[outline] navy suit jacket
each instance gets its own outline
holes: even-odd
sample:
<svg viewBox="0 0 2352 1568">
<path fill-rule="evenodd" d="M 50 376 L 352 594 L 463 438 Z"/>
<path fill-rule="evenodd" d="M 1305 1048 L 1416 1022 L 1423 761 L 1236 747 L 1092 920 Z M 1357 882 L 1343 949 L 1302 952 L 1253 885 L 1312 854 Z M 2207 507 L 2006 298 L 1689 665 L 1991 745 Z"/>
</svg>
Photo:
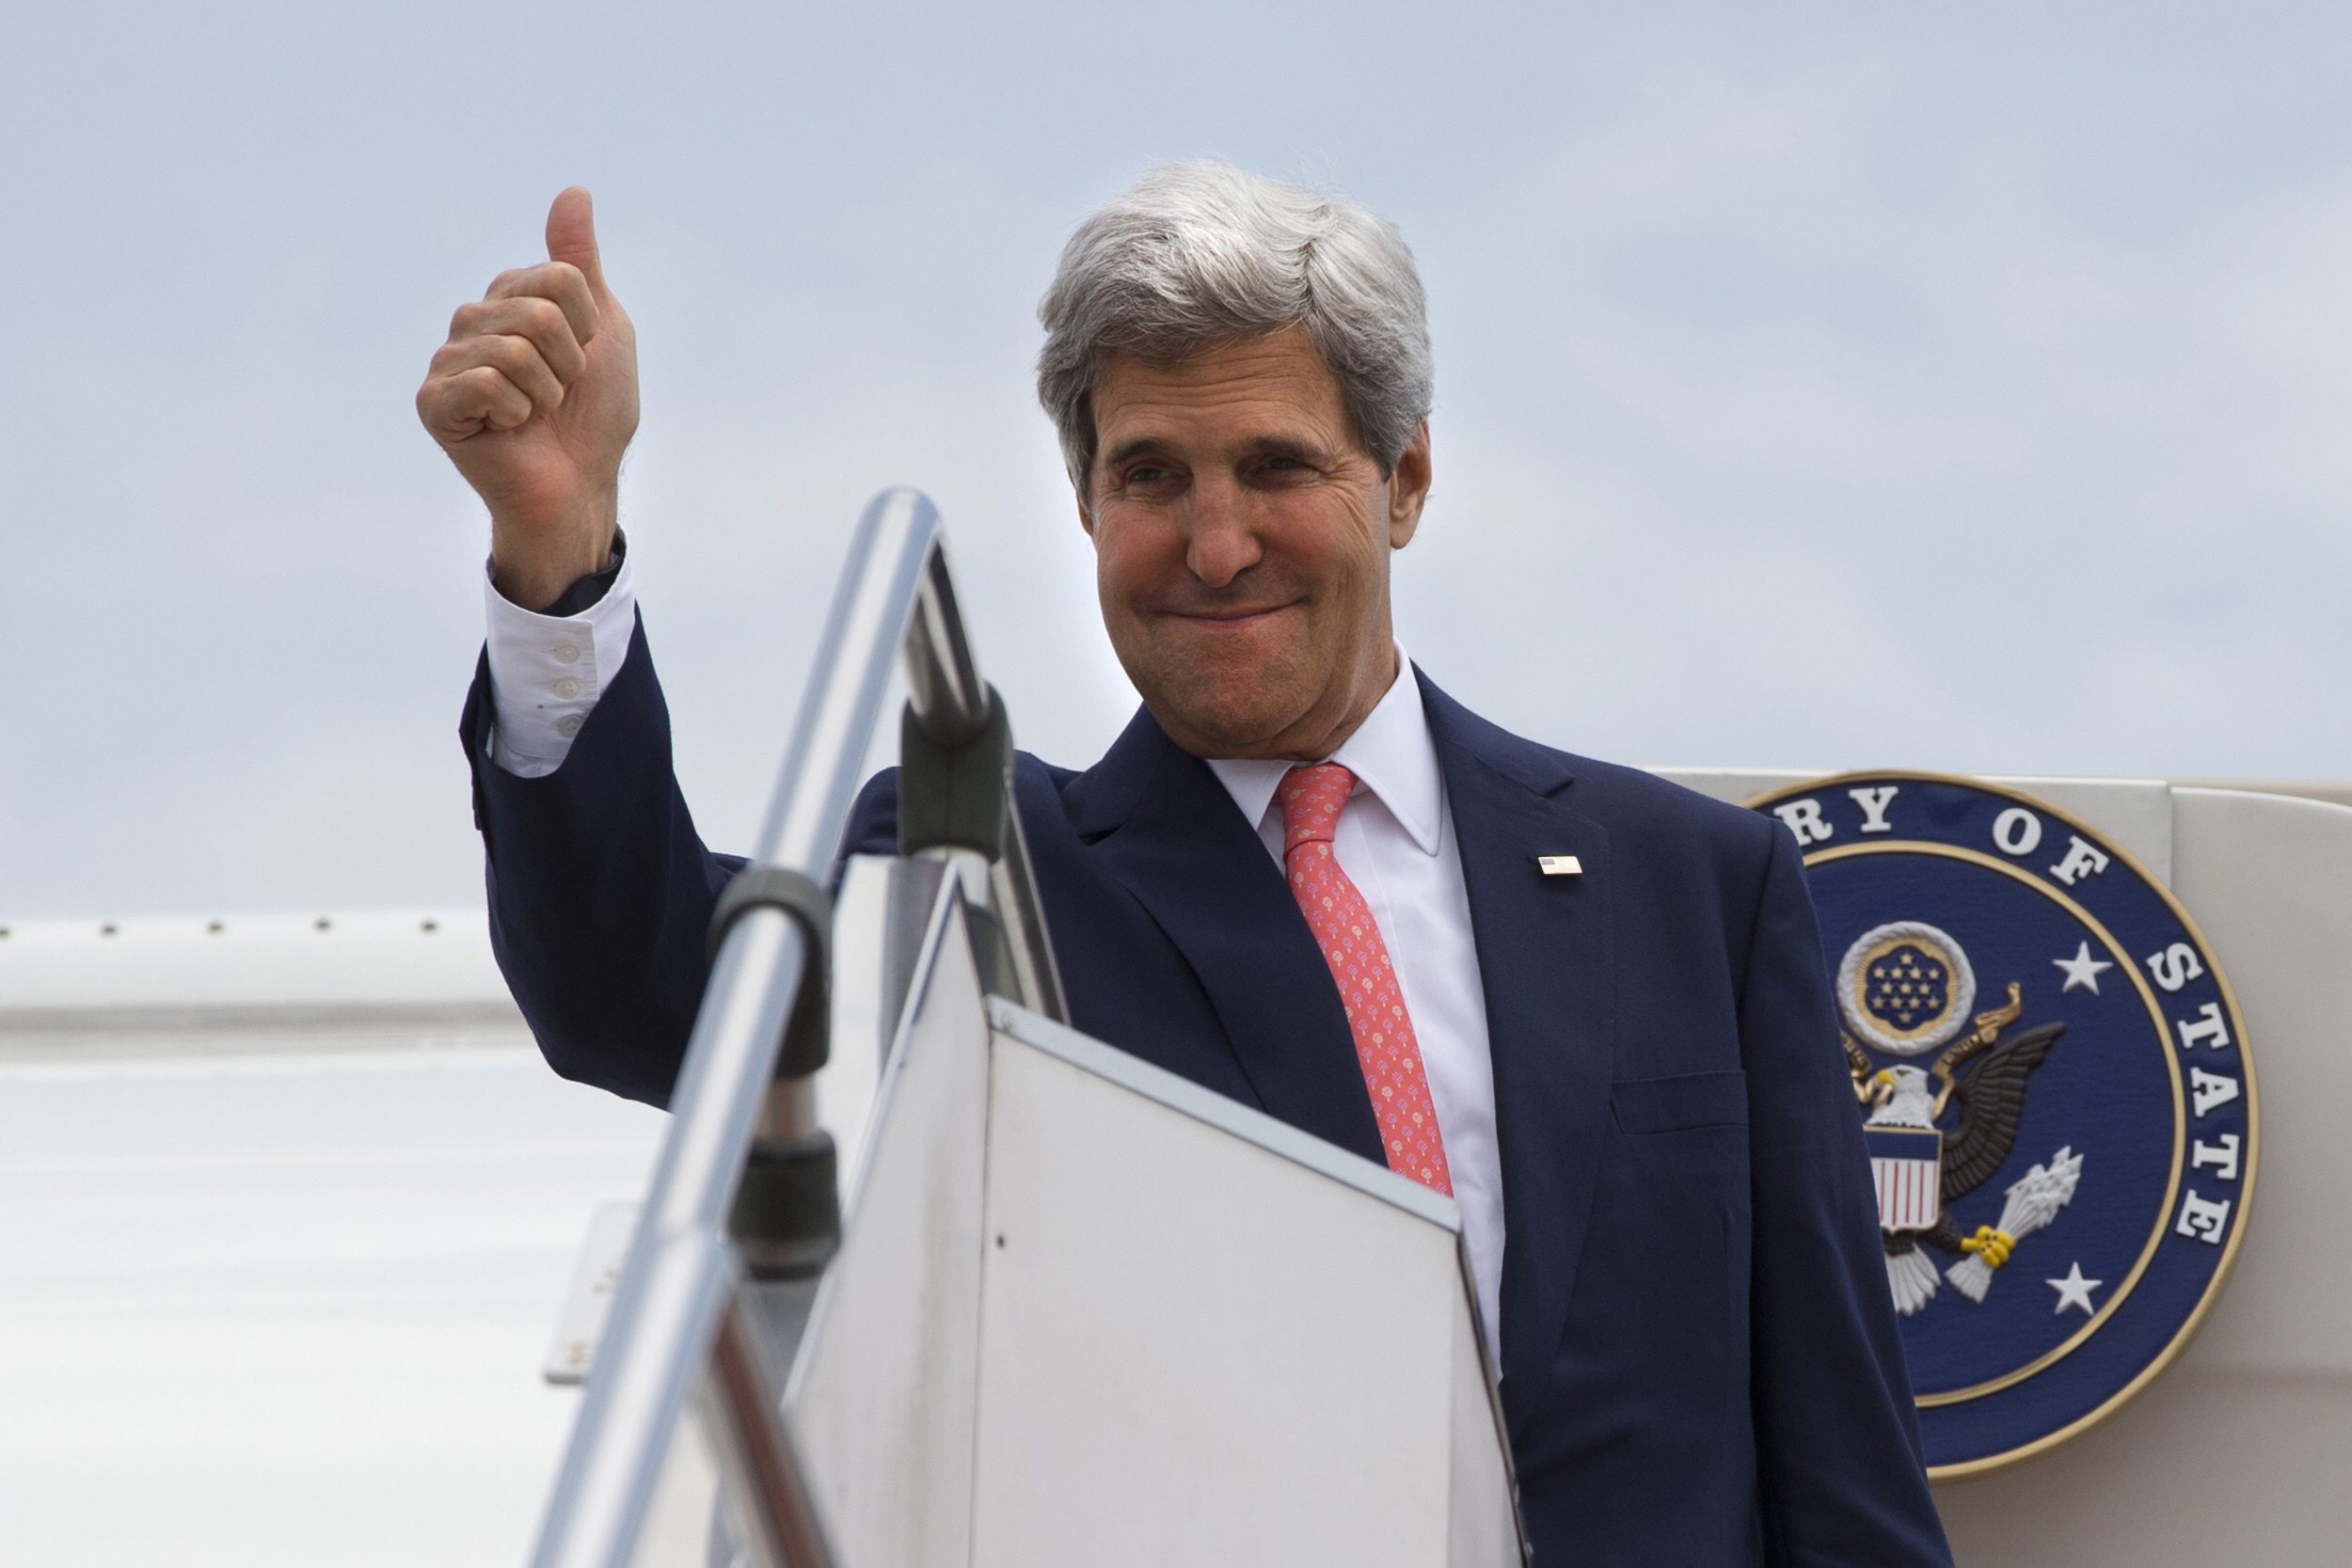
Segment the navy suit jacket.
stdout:
<svg viewBox="0 0 2352 1568">
<path fill-rule="evenodd" d="M 1640 772 L 1568 755 L 1509 735 L 1454 702 L 1417 671 L 1454 820 L 1487 1006 L 1506 1227 L 1499 1360 L 1525 1517 L 1540 1563 L 1940 1565 L 1949 1560 L 1923 1472 L 1903 1356 L 1884 1279 L 1872 1187 L 1795 842 L 1780 826 Z M 1081 1030 L 1376 1162 L 1381 1148 L 1339 994 L 1278 867 L 1205 763 L 1177 748 L 1143 710 L 1095 767 L 1077 773 L 1020 755 L 1015 792 L 1074 1023 Z M 488 762 L 486 658 L 463 723 L 485 847 L 493 942 L 515 995 L 557 1072 L 657 1104 L 666 1103 L 704 985 L 706 927 L 718 892 L 741 861 L 705 849 L 673 776 L 668 716 L 640 623 L 626 662 L 553 775 L 524 780 Z M 895 775 L 882 773 L 861 795 L 848 837 L 850 851 L 895 853 Z M 1580 878 L 1541 876 L 1535 856 L 1577 855 Z"/>
</svg>

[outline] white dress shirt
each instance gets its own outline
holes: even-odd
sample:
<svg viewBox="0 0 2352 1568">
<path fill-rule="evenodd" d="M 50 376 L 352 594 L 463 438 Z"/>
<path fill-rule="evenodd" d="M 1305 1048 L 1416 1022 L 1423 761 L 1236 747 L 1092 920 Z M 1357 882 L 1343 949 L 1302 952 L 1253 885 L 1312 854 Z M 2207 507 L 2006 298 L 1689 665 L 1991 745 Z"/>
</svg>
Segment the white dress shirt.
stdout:
<svg viewBox="0 0 2352 1568">
<path fill-rule="evenodd" d="M 1417 681 L 1400 646 L 1398 678 L 1369 717 L 1328 759 L 1355 773 L 1358 783 L 1336 825 L 1333 848 L 1341 866 L 1365 898 L 1391 958 L 1420 1049 L 1440 1131 L 1488 1345 L 1499 1355 L 1499 1295 L 1505 1236 L 1491 1057 L 1480 968 L 1453 817 Z M 1279 865 L 1284 839 L 1284 815 L 1276 792 L 1293 764 L 1279 761 L 1212 760 L 1209 765 Z"/>
<path fill-rule="evenodd" d="M 522 777 L 542 777 L 559 768 L 585 718 L 622 668 L 633 633 L 636 610 L 631 568 L 624 551 L 618 574 L 600 600 L 577 616 L 554 617 L 525 610 L 501 594 L 485 562 L 486 645 L 495 721 L 490 757 L 502 769 Z"/>
<path fill-rule="evenodd" d="M 1341 867 L 1364 895 L 1391 957 L 1422 1056 L 1464 1232 L 1487 1344 L 1499 1353 L 1499 1296 L 1505 1237 L 1491 1058 L 1480 969 L 1452 814 L 1417 682 L 1400 646 L 1398 678 L 1366 721 L 1330 758 L 1353 771 L 1359 782 L 1335 828 L 1334 849 Z M 560 767 L 587 714 L 622 668 L 637 617 L 631 572 L 626 553 L 616 578 L 600 600 L 575 617 L 549 617 L 520 609 L 485 582 L 488 615 L 487 652 L 496 724 L 490 755 L 497 766 L 523 777 L 544 776 Z M 1285 832 L 1277 789 L 1291 763 L 1214 759 L 1209 765 L 1279 866 Z"/>
</svg>

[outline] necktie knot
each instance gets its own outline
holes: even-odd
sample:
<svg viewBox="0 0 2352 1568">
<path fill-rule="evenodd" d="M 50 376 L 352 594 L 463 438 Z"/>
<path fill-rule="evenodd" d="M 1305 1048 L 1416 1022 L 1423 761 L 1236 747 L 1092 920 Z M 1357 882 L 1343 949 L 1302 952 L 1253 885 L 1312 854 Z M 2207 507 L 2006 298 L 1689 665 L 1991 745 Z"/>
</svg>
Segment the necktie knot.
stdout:
<svg viewBox="0 0 2352 1568">
<path fill-rule="evenodd" d="M 1295 768 L 1283 777 L 1276 792 L 1284 813 L 1284 861 L 1303 844 L 1333 842 L 1338 816 L 1347 801 L 1357 781 L 1355 775 L 1343 765 L 1327 763 Z"/>
</svg>

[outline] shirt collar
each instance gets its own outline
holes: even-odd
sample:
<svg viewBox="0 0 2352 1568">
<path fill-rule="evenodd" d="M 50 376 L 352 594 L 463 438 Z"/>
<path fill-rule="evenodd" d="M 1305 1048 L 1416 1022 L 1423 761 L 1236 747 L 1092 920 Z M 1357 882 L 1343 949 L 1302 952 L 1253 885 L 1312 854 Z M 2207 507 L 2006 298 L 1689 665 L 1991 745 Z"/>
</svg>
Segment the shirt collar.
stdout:
<svg viewBox="0 0 2352 1568">
<path fill-rule="evenodd" d="M 1376 796 L 1425 855 L 1438 852 L 1443 800 L 1441 776 L 1418 683 L 1406 652 L 1398 645 L 1398 674 L 1390 689 L 1358 729 L 1327 759 L 1346 767 L 1359 780 L 1359 787 Z M 1264 820 L 1281 781 L 1295 764 L 1276 759 L 1209 759 L 1209 765 L 1253 829 Z"/>
</svg>

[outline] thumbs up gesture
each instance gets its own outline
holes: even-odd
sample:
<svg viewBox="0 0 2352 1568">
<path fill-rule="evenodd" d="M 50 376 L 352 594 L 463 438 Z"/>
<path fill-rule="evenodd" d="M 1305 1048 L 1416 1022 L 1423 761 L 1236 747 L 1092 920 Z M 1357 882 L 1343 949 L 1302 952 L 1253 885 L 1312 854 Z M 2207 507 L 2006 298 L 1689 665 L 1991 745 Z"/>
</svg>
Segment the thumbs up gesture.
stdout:
<svg viewBox="0 0 2352 1568">
<path fill-rule="evenodd" d="M 556 197 L 547 220 L 548 262 L 501 273 L 481 301 L 461 306 L 416 398 L 421 420 L 490 510 L 494 578 L 504 596 L 527 609 L 544 609 L 580 578 L 603 570 L 616 529 L 618 467 L 639 420 L 634 326 L 606 283 L 599 261 L 589 192 L 574 186 Z"/>
</svg>

